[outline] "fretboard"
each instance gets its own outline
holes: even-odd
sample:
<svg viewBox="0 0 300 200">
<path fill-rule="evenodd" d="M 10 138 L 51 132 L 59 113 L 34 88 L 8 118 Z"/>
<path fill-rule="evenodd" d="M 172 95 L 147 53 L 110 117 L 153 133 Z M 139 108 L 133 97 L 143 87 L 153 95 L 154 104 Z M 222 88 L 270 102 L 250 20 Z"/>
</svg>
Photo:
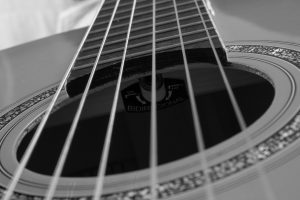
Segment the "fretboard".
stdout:
<svg viewBox="0 0 300 200">
<path fill-rule="evenodd" d="M 133 1 L 131 0 L 121 0 L 114 19 L 98 64 L 100 68 L 110 65 L 112 63 L 116 63 L 121 61 L 124 49 Z M 137 0 L 137 3 L 132 25 L 127 54 L 127 59 L 144 56 L 152 53 L 152 1 L 148 0 Z M 100 48 L 104 36 L 113 12 L 117 0 L 106 0 L 94 23 L 80 51 L 75 64 L 75 69 L 85 69 L 93 66 Z M 180 21 L 180 25 L 184 42 L 186 49 L 197 48 L 210 48 L 207 35 L 197 7 L 194 0 L 176 0 L 178 13 Z M 173 0 L 157 0 L 156 11 L 156 52 L 162 52 L 173 51 L 180 49 L 180 41 Z M 216 48 L 222 48 L 222 46 L 206 10 L 203 4 L 202 0 L 196 0 L 200 9 L 206 25 L 215 44 Z"/>
</svg>

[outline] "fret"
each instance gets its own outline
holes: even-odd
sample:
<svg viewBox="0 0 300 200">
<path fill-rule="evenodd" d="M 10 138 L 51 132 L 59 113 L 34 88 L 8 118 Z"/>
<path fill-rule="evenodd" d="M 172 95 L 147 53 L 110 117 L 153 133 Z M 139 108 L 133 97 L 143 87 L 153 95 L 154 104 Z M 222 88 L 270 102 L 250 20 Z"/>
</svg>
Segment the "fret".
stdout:
<svg viewBox="0 0 300 200">
<path fill-rule="evenodd" d="M 193 23 L 187 24 L 182 26 L 182 30 L 184 34 L 185 33 L 193 31 L 198 29 L 199 30 L 205 31 L 202 22 L 196 22 L 198 23 Z M 94 45 L 89 46 L 81 51 L 79 57 L 82 57 L 90 55 L 98 52 L 99 47 L 99 42 L 94 41 Z M 152 26 L 147 27 L 149 28 L 142 29 L 142 31 L 138 31 L 130 33 L 133 35 L 130 40 L 132 40 L 149 36 L 152 36 L 151 29 L 152 31 Z M 177 29 L 176 24 L 171 26 L 173 27 L 166 27 L 166 29 L 162 29 L 156 32 L 157 39 L 159 39 L 170 36 L 170 32 L 177 31 Z M 116 40 L 109 43 L 106 44 L 108 45 L 113 45 L 119 43 L 124 42 L 124 39 L 118 39 L 120 40 Z M 206 21 L 209 28 L 210 29 L 208 30 L 213 29 L 212 25 L 210 21 Z M 119 33 L 122 34 L 126 34 L 126 32 L 122 32 L 124 33 Z"/>
<path fill-rule="evenodd" d="M 223 51 L 221 54 L 221 51 L 218 52 L 217 50 L 217 54 L 218 54 L 220 58 L 224 55 L 220 55 L 222 54 L 223 52 L 226 57 L 226 53 L 224 48 L 220 40 L 220 37 L 219 40 L 217 42 L 214 40 L 212 40 L 212 42 L 216 48 L 219 47 L 224 50 Z M 215 35 L 215 34 L 219 35 L 218 34 L 216 30 L 214 28 L 213 30 L 209 30 L 209 34 L 211 35 Z M 203 4 L 203 2 L 199 4 L 198 0 L 197 2 L 198 6 L 204 5 Z M 203 17 L 206 18 L 203 16 L 203 12 L 200 8 L 200 12 L 201 12 Z M 214 26 L 213 24 L 210 25 Z"/>
<path fill-rule="evenodd" d="M 110 16 L 115 6 L 115 2 L 116 2 L 115 0 L 110 2 L 105 3 L 105 4 L 100 12 L 100 14 L 102 13 L 107 14 L 105 13 L 110 13 Z M 118 8 L 119 10 L 122 9 L 128 10 L 132 8 L 132 2 L 129 2 L 121 1 L 119 6 Z M 111 3 L 111 7 L 110 5 Z"/>
<path fill-rule="evenodd" d="M 137 4 L 137 10 L 133 19 L 131 35 L 128 46 L 128 57 L 134 57 L 143 54 L 145 55 L 152 50 L 152 3 L 145 4 L 146 0 L 142 5 Z M 99 63 L 101 66 L 117 58 L 117 60 L 122 57 L 129 20 L 130 10 L 131 5 L 130 2 L 121 1 L 122 3 L 118 9 L 105 45 Z M 157 34 L 156 46 L 157 52 L 164 51 L 168 51 L 172 49 L 180 47 L 180 43 L 174 8 L 171 6 L 172 0 L 161 0 L 156 3 L 163 6 L 157 8 Z M 198 45 L 190 42 L 190 41 L 204 43 L 208 46 L 208 37 L 206 34 L 197 9 L 193 1 L 180 0 L 180 2 L 177 7 L 184 41 L 185 45 L 190 46 Z M 101 12 L 101 10 L 98 16 L 99 21 L 96 21 L 91 30 L 83 46 L 75 63 L 75 69 L 82 69 L 93 64 L 94 63 L 102 41 L 102 38 L 105 32 L 107 24 L 104 17 L 110 17 L 111 13 Z M 198 1 L 205 22 L 214 41 L 219 44 L 217 48 L 221 47 L 220 42 L 211 22 L 208 14 L 201 0 Z M 108 9 L 106 5 L 103 9 Z M 114 5 L 112 1 L 110 5 Z"/>
<path fill-rule="evenodd" d="M 111 1 L 107 0 L 106 4 L 105 5 L 104 7 L 103 5 L 102 12 L 105 12 L 109 10 L 110 11 L 114 9 L 115 4 L 115 0 L 113 1 Z M 131 9 L 130 5 L 133 5 L 131 4 L 132 2 L 130 1 L 121 1 L 119 6 L 122 10 L 125 6 L 125 9 L 127 6 L 127 9 Z M 151 3 L 150 1 L 146 0 L 142 1 L 138 1 L 143 3 L 142 4 L 148 5 L 146 4 Z"/>
<path fill-rule="evenodd" d="M 88 43 L 89 46 L 86 47 L 82 49 L 80 55 L 79 53 L 79 57 L 81 57 L 84 55 L 89 55 L 89 53 L 93 52 L 97 52 L 97 48 L 101 47 L 100 46 L 100 42 L 94 41 L 92 43 Z M 188 33 L 190 31 L 196 30 L 190 27 L 198 27 L 199 30 L 203 30 L 204 32 L 204 27 L 201 21 L 196 23 L 190 23 L 182 26 L 183 30 L 184 33 Z M 177 30 L 177 26 L 172 26 L 174 27 L 163 29 L 158 29 L 157 34 L 157 38 L 166 37 L 170 36 L 169 32 L 172 31 Z M 150 32 L 144 32 L 143 34 L 139 33 L 140 34 L 131 34 L 134 35 L 130 38 L 132 39 L 141 38 L 145 36 L 149 36 L 153 34 Z M 120 42 L 121 41 L 125 39 L 118 39 L 120 40 L 115 40 L 107 43 L 106 45 L 113 45 Z M 206 21 L 207 27 L 212 28 L 212 24 L 210 21 Z M 127 34 L 125 33 L 127 32 L 123 33 L 121 34 Z"/>
<path fill-rule="evenodd" d="M 180 18 L 185 17 L 192 15 L 194 15 L 198 14 L 199 16 L 198 11 L 195 7 L 195 9 L 186 9 L 183 11 L 178 11 L 178 14 Z M 205 13 L 207 16 L 206 20 L 208 17 L 208 16 L 206 12 Z"/>
<path fill-rule="evenodd" d="M 163 19 L 172 15 L 175 14 L 174 9 L 169 7 L 165 7 L 167 8 L 158 9 L 158 12 L 160 9 L 161 13 L 161 14 L 157 13 L 157 18 L 158 22 Z M 138 20 L 134 20 L 133 25 L 136 23 L 141 22 L 148 21 L 152 20 L 152 12 L 150 8 L 150 12 L 148 9 L 148 12 L 139 14 L 140 15 L 135 15 L 135 19 L 138 17 L 140 19 Z M 107 23 L 103 18 L 100 23 L 97 23 L 93 24 L 93 27 L 90 33 L 99 32 L 104 32 L 106 28 L 106 26 L 105 24 Z M 186 12 L 186 14 L 192 10 L 198 11 L 197 10 L 197 8 L 196 8 L 194 3 L 191 3 L 189 1 L 187 6 L 186 3 L 183 5 L 183 9 L 179 11 L 179 14 Z M 120 24 L 115 28 L 118 28 L 124 25 L 124 29 L 126 29 L 127 25 L 126 23 L 121 24 L 124 20 L 129 19 L 129 16 L 125 17 L 119 18 L 114 19 L 114 21 L 119 21 Z M 204 6 L 203 5 L 199 7 L 203 13 L 206 13 L 206 10 Z M 149 17 L 142 17 L 146 15 L 145 14 L 149 15 Z M 198 14 L 198 13 L 199 12 L 195 13 Z M 114 28 L 113 26 L 112 29 Z"/>
<path fill-rule="evenodd" d="M 152 9 L 152 3 L 148 5 L 142 4 L 139 7 L 139 2 L 136 8 L 135 15 L 142 15 L 146 13 L 152 13 L 151 7 Z M 129 18 L 130 12 L 131 12 L 131 8 L 129 9 L 123 10 L 119 10 L 118 14 L 116 17 L 116 19 L 123 18 Z M 103 22 L 103 20 L 108 20 L 111 14 L 109 13 L 106 14 L 101 16 L 99 16 L 97 17 L 96 24 Z M 168 1 L 167 2 L 163 2 L 159 7 L 161 7 L 156 10 L 159 11 L 163 10 L 167 8 L 169 8 L 173 5 Z"/>
<path fill-rule="evenodd" d="M 176 48 L 177 50 L 181 48 L 180 46 L 180 42 L 171 44 L 166 46 L 162 46 L 162 47 L 156 49 L 157 52 L 161 52 L 173 50 Z M 187 46 L 187 50 L 189 47 L 190 44 L 192 48 L 193 47 L 194 47 L 196 43 L 203 42 L 207 43 L 208 45 L 208 37 L 204 38 L 200 38 L 183 43 Z M 141 52 L 137 51 L 136 53 L 132 53 L 128 55 L 128 58 L 132 58 L 137 57 L 144 54 L 148 54 L 152 52 L 151 51 L 149 48 L 147 51 Z M 210 37 L 213 39 L 217 42 L 219 42 L 219 39 L 217 35 Z M 103 63 L 100 62 L 99 66 L 100 65 L 105 63 L 103 60 Z M 199 45 L 200 48 L 204 47 L 200 45 Z"/>
<path fill-rule="evenodd" d="M 133 32 L 140 30 L 144 30 L 143 29 L 152 27 L 152 24 L 148 22 L 152 21 L 151 20 L 151 18 L 144 20 L 138 20 L 138 22 L 134 21 L 133 24 L 133 25 L 137 26 L 132 29 L 132 33 Z M 89 37 L 88 36 L 87 42 L 95 40 L 103 36 L 105 29 L 101 29 L 99 30 L 90 32 Z M 118 34 L 120 32 L 124 32 L 128 31 L 126 29 L 127 25 L 125 24 L 121 26 L 116 26 L 112 27 L 111 31 L 115 33 L 113 34 Z M 168 22 L 158 22 L 157 25 L 156 25 L 159 30 L 161 25 L 162 26 L 168 23 L 173 23 L 174 25 L 172 26 L 176 26 L 176 20 L 172 19 Z M 189 19 L 193 17 L 197 17 L 198 15 L 199 14 L 195 14 L 191 16 L 186 16 L 186 19 Z M 144 25 L 142 26 L 136 25 L 138 24 L 136 23 L 142 24 Z M 162 20 L 166 20 L 166 18 L 162 18 Z M 207 13 L 203 13 L 207 16 L 208 17 Z M 148 24 L 144 24 L 142 23 L 146 23 L 147 20 Z M 118 33 L 116 33 L 117 31 Z"/>
<path fill-rule="evenodd" d="M 193 23 L 185 24 L 181 26 L 182 32 L 184 33 L 199 29 L 201 30 L 205 30 L 203 24 L 203 22 L 195 22 Z M 206 20 L 205 22 L 209 30 L 210 29 L 214 29 L 210 20 Z M 173 28 L 175 28 L 174 26 Z"/>
<path fill-rule="evenodd" d="M 139 50 L 144 51 L 150 47 L 151 50 L 152 41 L 151 40 L 151 36 L 144 42 L 139 41 L 138 43 L 134 43 L 134 44 L 130 43 L 128 47 L 128 52 L 129 54 L 130 50 L 135 49 L 132 51 L 137 51 Z M 157 39 L 157 47 L 163 46 L 167 46 L 170 44 L 174 43 L 179 43 L 179 39 L 178 42 L 174 41 L 179 38 L 178 31 L 176 35 L 167 35 L 169 36 L 163 38 Z M 190 41 L 188 40 L 193 40 L 200 36 L 204 38 L 206 38 L 205 30 L 195 30 L 197 31 L 188 32 L 183 34 L 183 37 L 186 42 Z M 101 60 L 105 60 L 105 58 L 107 54 L 111 54 L 111 56 L 115 56 L 115 52 L 117 55 L 118 53 L 123 51 L 123 46 L 119 44 L 108 49 L 111 49 L 109 50 L 103 51 L 102 58 Z M 78 57 L 78 58 L 76 62 L 75 67 L 87 62 L 93 62 L 97 55 L 97 51 L 92 54 L 86 55 L 88 56 Z"/>
<path fill-rule="evenodd" d="M 158 39 L 156 40 L 157 46 L 157 47 L 162 46 L 168 46 L 164 44 L 166 44 L 174 42 L 175 44 L 174 40 L 179 38 L 178 32 L 177 30 L 176 34 L 167 36 L 168 37 Z M 202 30 L 198 30 L 196 31 L 195 31 L 183 34 L 183 37 L 187 39 L 185 40 L 189 40 L 189 38 L 197 38 L 197 35 L 198 37 L 200 33 L 202 37 L 205 38 L 205 34 L 202 33 L 206 33 Z M 142 42 L 140 41 L 137 43 L 133 44 L 129 43 L 131 44 L 128 49 L 132 49 L 137 48 L 144 46 L 148 46 L 147 45 L 151 46 L 152 44 L 151 37 L 149 41 Z M 120 49 L 120 47 L 116 49 L 114 49 L 114 51 L 105 52 L 102 54 L 107 54 L 112 53 L 115 51 L 121 51 L 123 50 L 122 46 Z M 179 43 L 179 40 L 178 41 Z"/>
<path fill-rule="evenodd" d="M 161 40 L 159 41 L 158 39 L 156 45 L 157 49 L 161 48 L 165 46 L 168 46 L 174 44 L 180 43 L 179 36 L 177 32 L 177 35 L 174 35 L 165 40 Z M 196 31 L 192 33 L 189 34 L 197 34 L 198 32 Z M 185 36 L 187 36 L 186 34 Z"/>
<path fill-rule="evenodd" d="M 152 3 L 151 1 L 147 1 L 141 2 L 139 1 L 136 8 L 136 14 L 140 13 L 144 13 L 150 11 L 152 11 Z M 98 22 L 103 20 L 103 17 L 108 17 L 110 16 L 113 9 L 113 5 L 111 8 L 107 8 L 104 6 L 102 10 L 103 15 L 101 16 L 102 17 L 98 16 L 96 21 Z M 172 1 L 166 0 L 165 1 L 157 2 L 157 11 L 159 11 L 164 8 L 167 7 L 173 7 L 173 5 Z M 129 8 L 125 9 L 124 9 L 123 5 L 120 5 L 119 7 L 120 11 L 117 13 L 122 15 L 125 13 L 130 13 L 131 9 L 131 8 L 128 4 Z M 192 4 L 193 3 L 184 1 L 183 2 L 178 4 L 179 6 L 187 4 Z M 203 6 L 203 4 L 201 0 L 200 0 L 197 2 Z M 127 4 L 126 5 L 127 7 Z M 127 15 L 128 17 L 128 14 Z"/>
<path fill-rule="evenodd" d="M 107 1 L 107 3 L 105 3 L 105 5 L 102 10 L 102 12 L 111 12 L 113 10 L 115 3 L 115 1 Z M 131 1 L 127 1 L 127 2 L 123 0 L 120 5 L 120 9 L 123 9 L 127 7 L 127 9 L 131 9 L 130 7 Z M 144 1 L 139 1 L 137 2 L 142 4 L 143 5 L 139 7 L 145 6 L 152 6 L 152 1 L 146 0 L 142 0 Z M 157 7 L 159 7 L 163 4 L 167 2 L 169 2 L 169 0 L 157 0 L 156 5 L 157 3 Z M 179 5 L 186 2 L 186 0 L 177 0 L 178 5 Z M 202 4 L 202 1 L 198 1 L 198 2 Z M 139 6 L 137 6 L 138 9 Z"/>
<path fill-rule="evenodd" d="M 85 55 L 89 55 L 91 53 L 96 53 L 98 48 L 100 47 L 100 42 L 95 40 L 87 43 L 87 47 L 83 48 L 79 55 L 79 57 L 81 57 Z M 161 26 L 161 28 L 157 28 L 157 38 L 167 37 L 171 35 L 167 34 L 171 31 L 177 30 L 177 26 L 176 21 L 174 18 L 175 22 L 172 25 L 171 27 L 165 26 L 166 27 Z M 196 29 L 203 30 L 204 32 L 204 27 L 202 23 L 202 22 L 197 21 L 196 23 L 190 23 L 183 25 L 182 24 L 183 33 L 187 33 Z M 133 30 L 131 39 L 134 39 L 138 38 L 152 35 L 152 33 L 147 31 L 147 29 L 141 29 L 136 32 Z M 118 43 L 125 39 L 120 39 L 110 42 L 108 42 L 107 45 L 114 45 L 112 44 Z M 208 20 L 204 22 L 206 23 L 207 27 L 212 28 L 212 23 Z M 126 34 L 126 32 L 122 32 L 124 33 L 119 33 L 113 34 L 117 36 L 120 34 Z M 152 29 L 152 26 L 148 26 L 149 29 Z"/>
<path fill-rule="evenodd" d="M 103 67 L 108 66 L 113 63 L 120 62 L 121 60 L 121 56 L 117 57 L 115 57 L 108 59 L 101 60 L 98 65 L 98 67 L 102 68 Z M 186 45 L 187 49 L 191 48 L 195 46 L 197 46 L 200 48 L 204 46 L 202 46 L 196 45 L 201 42 L 204 42 L 208 44 L 208 37 L 205 38 L 197 39 L 189 41 L 184 43 Z M 174 44 L 167 46 L 166 46 L 159 48 L 156 49 L 157 52 L 162 52 L 167 51 L 176 50 L 180 49 L 180 43 L 176 43 L 178 44 Z M 128 59 L 129 59 L 141 56 L 149 55 L 152 53 L 152 49 L 149 49 L 143 52 L 139 52 L 131 54 L 128 54 Z M 74 70 L 81 70 L 83 69 L 92 67 L 93 63 L 91 62 L 89 63 L 84 63 L 75 67 Z M 213 36 L 210 37 L 214 40 L 213 41 L 220 44 L 219 46 L 221 46 L 219 39 L 217 35 Z"/>
<path fill-rule="evenodd" d="M 88 38 L 83 46 L 82 52 L 83 51 L 87 49 L 91 46 L 93 46 L 90 48 L 95 48 L 95 45 L 99 44 L 100 46 L 99 41 L 101 41 L 101 37 L 97 38 L 99 39 L 89 40 Z M 181 18 L 183 19 L 181 20 L 185 20 L 185 24 L 197 23 L 199 22 L 198 17 L 199 19 L 199 15 L 198 14 L 194 14 L 194 15 Z M 171 18 L 173 19 L 165 22 L 163 22 L 157 23 L 157 30 L 160 31 L 164 28 L 167 28 L 163 25 L 166 25 L 172 23 L 173 27 L 177 27 L 176 20 L 177 19 Z M 138 27 L 133 28 L 132 31 L 132 36 L 136 35 L 135 34 L 135 31 L 139 31 L 144 30 L 144 32 L 147 32 L 145 28 L 149 28 L 152 27 L 152 20 L 150 19 L 148 25 L 144 25 L 140 26 L 136 25 Z M 109 34 L 108 39 L 110 41 L 116 38 L 120 38 L 118 37 L 122 34 L 126 34 L 126 32 L 117 32 L 112 30 L 113 34 Z M 211 27 L 212 25 L 210 21 L 206 21 L 208 27 Z"/>
<path fill-rule="evenodd" d="M 194 14 L 196 15 L 190 15 L 194 17 L 182 17 L 180 20 L 180 22 L 181 24 L 194 23 L 199 21 L 198 17 L 199 19 L 199 14 Z M 203 14 L 205 20 L 209 20 L 209 18 L 206 12 L 205 14 Z"/>
<path fill-rule="evenodd" d="M 178 32 L 176 27 L 171 28 L 173 29 L 168 29 L 165 31 L 161 31 L 157 32 L 157 40 L 160 41 L 164 40 L 169 37 L 171 37 L 176 34 L 177 36 Z M 87 58 L 95 56 L 93 54 L 97 53 L 97 49 L 99 46 L 99 44 L 97 44 L 92 47 L 90 47 L 81 52 L 83 53 L 81 54 L 80 54 L 78 60 Z M 133 41 L 136 41 L 135 44 L 139 44 L 137 43 L 145 40 L 145 38 L 151 39 L 152 33 L 146 33 L 146 34 L 134 37 L 131 37 L 130 42 L 131 45 Z M 120 40 L 107 43 L 107 46 L 111 46 L 111 49 L 117 49 L 118 47 L 122 47 L 122 45 L 120 43 L 124 42 L 124 39 L 120 39 Z M 193 31 L 195 31 L 195 28 L 193 29 L 183 27 L 183 32 L 184 34 L 188 34 Z M 202 26 L 204 25 L 200 26 L 195 26 L 199 28 L 198 29 L 199 33 L 204 32 L 206 32 L 205 31 Z M 212 26 L 210 29 L 214 31 L 215 33 L 215 31 Z M 215 34 L 214 32 L 213 36 Z"/>
<path fill-rule="evenodd" d="M 203 38 L 207 37 L 207 35 L 205 31 L 194 31 L 188 34 L 183 34 L 182 32 L 183 37 L 183 41 L 186 42 L 197 39 L 198 38 Z"/>
<path fill-rule="evenodd" d="M 88 38 L 87 37 L 87 42 L 88 42 L 99 39 L 100 38 L 104 35 L 105 29 L 104 27 L 103 29 L 95 30 L 90 32 Z M 121 32 L 126 32 L 127 30 L 127 24 L 123 24 L 118 26 L 114 26 L 111 28 L 111 32 L 115 32 L 115 34 L 117 34 Z M 145 22 L 146 21 L 148 22 L 148 26 L 147 24 L 146 27 L 144 23 L 145 29 L 153 25 L 151 24 L 150 23 L 150 22 L 152 18 L 147 18 L 149 19 L 138 20 L 133 22 L 133 25 L 139 26 L 135 24 L 141 22 L 140 24 Z M 139 27 L 133 27 L 132 32 L 137 31 L 135 30 L 140 30 L 144 28 L 143 26 Z M 159 26 L 163 24 L 159 22 L 157 23 L 157 27 L 159 30 Z M 166 16 L 165 15 L 161 17 L 162 20 L 166 20 L 166 18 L 162 18 Z M 191 10 L 185 10 L 182 12 L 188 12 Z M 174 19 L 170 22 L 172 22 L 176 23 L 176 21 Z M 192 16 L 196 16 L 199 14 L 197 13 L 196 13 Z M 204 6 L 202 12 L 206 11 L 205 10 Z M 206 12 L 204 14 L 208 16 Z M 191 16 L 187 16 L 185 17 L 190 17 Z M 190 18 L 186 18 L 188 19 Z"/>
</svg>

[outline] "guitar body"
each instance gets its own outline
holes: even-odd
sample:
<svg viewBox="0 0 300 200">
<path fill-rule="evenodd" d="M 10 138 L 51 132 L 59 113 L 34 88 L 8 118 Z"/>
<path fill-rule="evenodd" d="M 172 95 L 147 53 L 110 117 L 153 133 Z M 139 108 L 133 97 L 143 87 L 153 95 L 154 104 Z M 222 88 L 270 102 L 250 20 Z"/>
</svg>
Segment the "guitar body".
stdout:
<svg viewBox="0 0 300 200">
<path fill-rule="evenodd" d="M 12 103 L 17 101 L 30 94 L 32 94 L 43 88 L 45 88 L 58 83 L 61 79 L 64 73 L 71 61 L 86 30 L 87 29 L 82 29 L 63 34 L 57 35 L 51 37 L 26 44 L 3 51 L 1 55 L 1 91 L 1 101 L 0 99 L 1 108 L 4 108 Z M 44 66 L 50 71 L 46 71 L 40 67 Z M 57 48 L 62 49 L 64 53 L 57 51 Z M 37 75 L 36 80 L 32 80 L 32 77 Z M 27 52 L 25 56 L 24 52 Z M 44 48 L 46 46 L 49 48 Z M 18 81 L 22 80 L 22 82 Z M 17 66 L 19 67 L 12 67 Z"/>
<path fill-rule="evenodd" d="M 216 200 L 251 200 L 255 199 L 270 200 L 270 196 L 277 199 L 298 200 L 300 195 L 299 189 L 300 181 L 299 169 L 300 165 L 300 132 L 300 45 L 284 40 L 284 34 L 274 30 L 265 32 L 262 27 L 256 34 L 239 36 L 239 41 L 234 41 L 223 31 L 226 37 L 227 56 L 228 62 L 234 64 L 227 67 L 233 89 L 257 83 L 261 81 L 250 77 L 256 76 L 265 80 L 271 84 L 275 91 L 272 100 L 262 115 L 241 132 L 205 150 L 205 155 L 209 166 L 210 182 L 203 174 L 203 165 L 199 158 L 203 152 L 193 154 L 158 166 L 159 180 L 158 194 L 160 198 L 180 200 L 206 199 L 207 191 L 212 189 Z M 0 183 L 0 190 L 2 196 L 19 164 L 17 150 L 25 137 L 39 121 L 41 114 L 45 111 L 73 57 L 87 29 L 79 29 L 11 48 L 0 52 Z M 105 178 L 103 199 L 107 200 L 149 199 L 149 169 L 145 168 L 127 172 L 109 175 Z M 14 198 L 26 199 L 33 198 L 38 199 L 45 195 L 51 176 L 29 169 L 25 169 L 17 186 Z M 95 182 L 95 177 L 75 177 L 62 177 L 57 187 L 56 196 L 62 198 L 90 198 L 93 194 Z M 201 73 L 210 74 L 210 68 L 217 69 L 213 64 L 199 62 L 190 64 L 190 68 L 194 73 L 194 77 L 199 74 L 199 78 L 195 83 L 195 90 L 197 94 L 205 94 L 223 88 L 218 83 L 214 83 L 213 76 L 202 81 Z M 101 110 L 85 117 L 88 118 L 101 114 L 110 112 L 110 100 L 105 97 L 113 95 L 116 79 L 97 86 L 96 91 L 105 91 L 102 98 L 101 93 L 96 99 L 102 103 Z M 141 77 L 148 76 L 148 72 L 134 72 L 129 76 L 125 78 L 120 90 L 124 91 Z M 169 73 L 168 79 L 182 79 L 183 75 L 178 75 L 183 64 L 179 63 L 173 67 L 161 69 L 160 74 Z M 72 102 L 67 83 L 59 99 L 60 104 L 57 109 Z M 217 25 L 221 24 L 223 19 L 228 24 L 237 22 L 225 15 L 221 18 L 216 17 Z M 118 111 L 126 110 L 126 104 L 122 98 L 119 104 Z M 78 71 L 78 75 L 70 79 L 75 80 L 79 77 L 85 76 L 85 72 Z M 257 98 L 265 98 L 263 93 L 257 92 Z M 63 116 L 55 123 L 59 124 L 65 120 Z M 242 29 L 239 35 L 243 35 Z"/>
</svg>

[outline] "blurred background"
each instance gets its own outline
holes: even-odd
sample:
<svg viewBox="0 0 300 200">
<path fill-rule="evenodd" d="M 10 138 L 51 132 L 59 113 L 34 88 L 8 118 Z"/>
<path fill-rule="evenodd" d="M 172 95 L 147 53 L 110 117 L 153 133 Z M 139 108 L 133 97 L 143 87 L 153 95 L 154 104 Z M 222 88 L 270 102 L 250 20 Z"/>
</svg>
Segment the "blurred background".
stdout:
<svg viewBox="0 0 300 200">
<path fill-rule="evenodd" d="M 0 41 L 0 49 L 4 49 L 33 40 L 69 30 L 87 26 L 91 21 L 96 11 L 98 3 L 102 0 L 24 0 L 0 0 L 0 30 L 1 34 Z"/>
<path fill-rule="evenodd" d="M 300 4 L 300 0 L 210 0 L 213 8 L 215 11 L 215 15 L 214 19 L 222 37 L 225 41 L 240 40 L 276 40 L 300 43 L 300 11 L 299 13 Z"/>
</svg>

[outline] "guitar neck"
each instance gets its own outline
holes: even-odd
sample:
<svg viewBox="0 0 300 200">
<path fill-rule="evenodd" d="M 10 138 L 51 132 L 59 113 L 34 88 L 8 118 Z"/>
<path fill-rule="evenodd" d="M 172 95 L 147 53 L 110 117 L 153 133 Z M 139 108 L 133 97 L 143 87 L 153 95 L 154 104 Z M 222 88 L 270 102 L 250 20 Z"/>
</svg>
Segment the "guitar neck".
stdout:
<svg viewBox="0 0 300 200">
<path fill-rule="evenodd" d="M 200 49 L 211 48 L 209 42 L 203 23 L 205 23 L 216 48 L 219 52 L 221 58 L 226 61 L 226 55 L 225 51 L 222 47 L 220 40 L 214 28 L 206 9 L 203 4 L 202 0 L 198 0 L 197 2 L 205 22 L 201 21 L 196 3 L 189 1 L 179 0 L 177 6 L 184 43 L 187 49 Z M 132 25 L 127 54 L 127 59 L 139 57 L 151 54 L 152 50 L 152 1 L 145 0 L 141 0 L 137 2 Z M 106 41 L 99 63 L 100 67 L 102 68 L 111 64 L 120 62 L 123 54 L 131 12 L 133 2 L 128 0 L 121 0 Z M 92 67 L 96 60 L 98 54 L 116 2 L 116 0 L 106 0 L 103 6 L 91 28 L 77 58 L 75 65 L 75 69 L 82 69 Z M 180 44 L 180 38 L 176 21 L 174 5 L 172 0 L 158 0 L 156 7 L 156 50 L 158 53 L 175 51 L 181 49 Z"/>
</svg>

